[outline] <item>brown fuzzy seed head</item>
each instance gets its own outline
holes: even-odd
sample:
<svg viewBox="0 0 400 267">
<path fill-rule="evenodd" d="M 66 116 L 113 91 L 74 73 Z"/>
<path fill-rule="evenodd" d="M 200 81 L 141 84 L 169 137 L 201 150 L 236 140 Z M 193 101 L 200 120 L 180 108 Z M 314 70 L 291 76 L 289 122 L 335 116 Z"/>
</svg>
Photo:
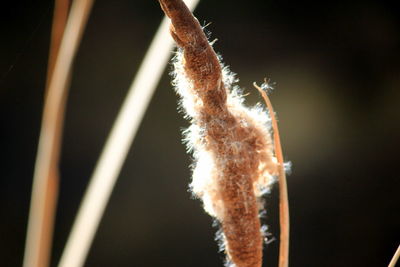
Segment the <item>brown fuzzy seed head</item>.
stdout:
<svg viewBox="0 0 400 267">
<path fill-rule="evenodd" d="M 219 203 L 218 198 L 222 199 L 223 211 L 219 217 L 226 241 L 226 246 L 227 252 L 231 261 L 240 267 L 252 267 L 261 266 L 262 256 L 262 234 L 260 230 L 260 222 L 258 216 L 259 207 L 254 188 L 259 177 L 263 175 L 262 170 L 259 169 L 260 165 L 268 156 L 268 151 L 264 150 L 270 146 L 265 138 L 264 133 L 253 124 L 251 119 L 244 114 L 237 113 L 236 116 L 228 113 L 223 120 L 217 120 L 210 118 L 210 121 L 207 120 L 203 123 L 206 130 L 205 138 L 206 146 L 210 152 L 214 155 L 215 163 L 216 175 L 210 179 L 215 181 L 218 194 L 215 200 Z"/>
<path fill-rule="evenodd" d="M 175 63 L 176 80 L 174 81 L 178 92 L 182 97 L 182 105 L 191 119 L 192 125 L 186 133 L 186 137 L 190 150 L 193 150 L 196 160 L 191 187 L 195 195 L 202 199 L 207 212 L 217 218 L 221 222 L 228 259 L 237 267 L 261 267 L 262 261 L 262 246 L 263 240 L 258 214 L 260 206 L 258 198 L 262 193 L 273 181 L 272 176 L 277 174 L 277 167 L 276 160 L 273 156 L 272 142 L 267 122 L 266 114 L 257 109 L 248 109 L 242 105 L 242 98 L 238 92 L 230 88 L 232 77 L 221 65 L 213 49 L 210 45 L 197 20 L 192 15 L 181 0 L 159 0 L 164 11 L 172 20 L 171 33 L 180 48 Z"/>
</svg>

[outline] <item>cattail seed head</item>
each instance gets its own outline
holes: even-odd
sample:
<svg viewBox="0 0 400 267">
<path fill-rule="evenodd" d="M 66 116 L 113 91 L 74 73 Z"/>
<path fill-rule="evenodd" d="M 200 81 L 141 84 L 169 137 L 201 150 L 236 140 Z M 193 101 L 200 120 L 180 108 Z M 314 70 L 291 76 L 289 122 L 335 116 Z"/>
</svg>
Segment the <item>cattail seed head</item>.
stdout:
<svg viewBox="0 0 400 267">
<path fill-rule="evenodd" d="M 258 198 L 267 191 L 274 180 L 273 176 L 277 175 L 277 162 L 273 154 L 273 146 L 270 133 L 270 120 L 265 111 L 258 106 L 250 109 L 243 105 L 243 98 L 238 88 L 233 87 L 234 76 L 227 68 L 223 68 L 221 85 L 227 96 L 226 101 L 220 98 L 215 99 L 213 105 L 222 107 L 218 113 L 209 113 L 202 96 L 196 93 L 196 87 L 185 71 L 183 56 L 183 51 L 179 49 L 174 61 L 175 74 L 174 83 L 176 90 L 181 97 L 182 107 L 192 124 L 184 133 L 188 151 L 192 151 L 195 159 L 192 180 L 190 187 L 193 193 L 202 200 L 206 211 L 221 222 L 226 250 L 230 260 L 238 267 L 250 267 L 261 266 L 263 236 L 261 232 L 258 214 L 261 206 Z"/>
<path fill-rule="evenodd" d="M 214 51 L 198 22 L 180 0 L 160 0 L 161 6 L 172 22 L 171 33 L 179 48 L 174 60 L 174 78 L 173 83 L 177 92 L 181 98 L 182 109 L 192 124 L 184 133 L 188 149 L 194 156 L 193 178 L 190 187 L 195 196 L 202 199 L 206 211 L 220 222 L 223 241 L 227 257 L 232 266 L 243 267 L 261 267 L 263 236 L 259 216 L 259 211 L 262 206 L 259 198 L 269 187 L 278 173 L 278 166 L 277 161 L 273 154 L 273 145 L 270 132 L 270 120 L 266 113 L 258 106 L 250 109 L 244 106 L 241 91 L 233 85 L 237 80 L 227 67 L 223 66 Z"/>
</svg>

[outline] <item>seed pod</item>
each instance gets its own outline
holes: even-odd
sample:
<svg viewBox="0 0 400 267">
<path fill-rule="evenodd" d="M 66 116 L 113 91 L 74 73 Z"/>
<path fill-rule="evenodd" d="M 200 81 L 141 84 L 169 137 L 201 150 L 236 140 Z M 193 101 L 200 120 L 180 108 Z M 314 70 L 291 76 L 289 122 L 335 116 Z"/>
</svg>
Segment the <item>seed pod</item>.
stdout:
<svg viewBox="0 0 400 267">
<path fill-rule="evenodd" d="M 159 0 L 162 8 L 171 21 L 171 34 L 179 47 L 174 63 L 174 84 L 177 92 L 182 98 L 181 102 L 184 111 L 192 124 L 185 132 L 185 138 L 189 151 L 193 151 L 195 160 L 191 188 L 194 194 L 203 200 L 205 210 L 220 222 L 223 233 L 223 241 L 227 256 L 229 262 L 238 267 L 260 267 L 262 263 L 262 253 L 263 237 L 259 217 L 260 203 L 259 198 L 269 187 L 273 180 L 273 176 L 278 174 L 278 165 L 273 153 L 273 149 L 270 131 L 270 120 L 260 107 L 249 109 L 243 105 L 243 98 L 238 88 L 232 85 L 236 80 L 234 76 L 227 68 L 222 66 L 212 47 L 209 43 L 200 25 L 181 0 Z"/>
</svg>

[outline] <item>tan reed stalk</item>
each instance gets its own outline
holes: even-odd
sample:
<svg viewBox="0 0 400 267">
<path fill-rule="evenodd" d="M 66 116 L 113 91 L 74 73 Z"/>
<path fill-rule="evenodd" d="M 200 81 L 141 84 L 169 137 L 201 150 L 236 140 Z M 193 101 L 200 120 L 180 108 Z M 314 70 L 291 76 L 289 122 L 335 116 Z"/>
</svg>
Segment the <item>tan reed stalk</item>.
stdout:
<svg viewBox="0 0 400 267">
<path fill-rule="evenodd" d="M 398 260 L 400 256 L 400 245 L 399 245 L 395 253 L 388 266 L 389 267 L 395 267 Z"/>
<path fill-rule="evenodd" d="M 38 220 L 35 222 L 31 221 L 28 225 L 37 225 L 37 229 L 30 228 L 32 234 L 28 234 L 30 239 L 27 238 L 24 262 L 24 266 L 30 265 L 35 262 L 37 262 L 37 266 L 46 267 L 48 266 L 51 258 L 51 248 L 58 194 L 59 186 L 59 179 L 58 172 L 54 171 L 50 171 L 43 184 L 43 188 L 38 190 L 45 193 L 34 196 L 36 200 L 32 200 L 32 204 L 35 202 L 43 202 L 43 216 L 41 217 L 33 215 L 30 216 L 30 220 Z M 69 0 L 56 0 L 53 13 L 53 19 L 51 37 L 50 49 L 47 72 L 46 93 L 47 94 L 59 49 L 67 20 L 69 8 Z M 59 143 L 54 146 L 55 151 L 54 153 L 58 154 L 60 145 Z M 49 166 L 51 170 L 55 170 L 56 170 L 57 166 Z M 56 137 L 59 141 L 62 137 Z M 43 197 L 43 201 L 38 199 Z M 53 160 L 52 163 L 57 164 Z M 35 255 L 34 249 L 36 249 L 36 253 Z M 37 210 L 30 210 L 36 212 Z M 36 235 L 32 233 L 37 233 Z"/>
<path fill-rule="evenodd" d="M 60 48 L 68 15 L 69 4 L 69 0 L 56 0 L 54 9 L 52 30 L 46 89 L 45 105 L 43 113 L 42 124 L 39 143 L 32 189 L 31 204 L 28 225 L 26 245 L 23 266 L 28 267 L 45 267 L 49 265 L 54 222 L 58 191 L 59 178 L 58 175 L 58 161 L 60 152 L 62 127 L 64 114 L 66 93 L 71 61 L 74 54 L 74 47 L 78 43 L 85 20 L 86 14 L 80 15 L 84 10 L 75 10 L 74 15 L 70 19 L 69 33 L 65 34 L 63 48 Z M 83 5 L 79 5 L 77 9 L 82 9 Z"/>
<path fill-rule="evenodd" d="M 49 51 L 48 68 L 47 75 L 46 90 L 48 90 L 54 68 L 61 44 L 62 39 L 67 21 L 68 17 L 69 10 L 70 4 L 70 0 L 55 0 L 54 7 L 53 16 L 53 20 L 51 34 L 50 53 Z"/>
<path fill-rule="evenodd" d="M 277 158 L 279 166 L 279 173 L 278 177 L 279 187 L 279 197 L 280 219 L 280 237 L 279 260 L 279 267 L 288 267 L 289 263 L 289 242 L 290 226 L 289 209 L 289 205 L 287 187 L 286 174 L 284 168 L 284 163 L 282 149 L 280 139 L 279 130 L 273 107 L 269 98 L 266 92 L 255 83 L 253 83 L 262 96 L 267 106 L 271 118 L 274 137 L 274 146 L 275 154 Z M 268 86 L 267 80 L 264 85 Z"/>
<path fill-rule="evenodd" d="M 104 147 L 91 178 L 74 223 L 61 258 L 59 264 L 60 267 L 79 267 L 83 265 L 110 196 L 127 154 L 136 134 L 151 98 L 167 64 L 174 44 L 168 35 L 168 21 L 164 18 L 147 52 L 131 85 L 127 96 L 123 104 Z M 186 0 L 188 6 L 193 10 L 200 0 Z"/>
<path fill-rule="evenodd" d="M 193 125 L 185 132 L 189 150 L 193 150 L 196 161 L 191 186 L 194 194 L 203 200 L 206 211 L 221 223 L 223 244 L 230 266 L 243 267 L 261 267 L 263 238 L 259 217 L 259 210 L 262 206 L 259 198 L 272 182 L 272 175 L 284 176 L 283 162 L 276 122 L 273 119 L 280 162 L 278 163 L 273 154 L 272 138 L 266 124 L 268 117 L 259 109 L 248 109 L 243 106 L 243 99 L 240 93 L 231 85 L 236 79 L 220 62 L 196 18 L 192 14 L 181 0 L 159 0 L 163 11 L 171 20 L 170 33 L 180 48 L 175 61 L 175 86 L 182 99 L 182 105 Z M 282 234 L 283 239 L 288 238 L 287 192 L 282 189 L 281 200 L 286 199 L 281 208 L 285 228 Z M 283 255 L 287 257 L 287 248 L 288 244 L 287 239 L 284 243 Z M 280 266 L 287 266 L 287 261 L 282 260 Z"/>
</svg>

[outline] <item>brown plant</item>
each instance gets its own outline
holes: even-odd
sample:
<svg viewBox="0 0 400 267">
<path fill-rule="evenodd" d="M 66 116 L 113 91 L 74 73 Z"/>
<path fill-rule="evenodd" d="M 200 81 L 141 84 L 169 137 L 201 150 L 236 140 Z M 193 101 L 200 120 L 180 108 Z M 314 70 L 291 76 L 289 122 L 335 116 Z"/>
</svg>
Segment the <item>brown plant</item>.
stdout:
<svg viewBox="0 0 400 267">
<path fill-rule="evenodd" d="M 165 13 L 171 20 L 170 32 L 180 49 L 175 61 L 175 83 L 177 91 L 182 97 L 182 105 L 193 125 L 186 131 L 186 139 L 188 143 L 189 150 L 193 150 L 196 160 L 191 187 L 195 195 L 202 199 L 207 212 L 220 222 L 223 233 L 222 237 L 228 261 L 238 267 L 260 267 L 262 263 L 262 253 L 263 237 L 259 217 L 259 211 L 262 206 L 259 198 L 272 182 L 274 176 L 278 175 L 283 164 L 279 165 L 273 154 L 273 144 L 268 123 L 271 121 L 261 109 L 249 109 L 243 106 L 241 93 L 232 84 L 235 80 L 233 75 L 220 62 L 196 18 L 192 14 L 181 0 L 159 0 L 162 8 Z"/>
</svg>

